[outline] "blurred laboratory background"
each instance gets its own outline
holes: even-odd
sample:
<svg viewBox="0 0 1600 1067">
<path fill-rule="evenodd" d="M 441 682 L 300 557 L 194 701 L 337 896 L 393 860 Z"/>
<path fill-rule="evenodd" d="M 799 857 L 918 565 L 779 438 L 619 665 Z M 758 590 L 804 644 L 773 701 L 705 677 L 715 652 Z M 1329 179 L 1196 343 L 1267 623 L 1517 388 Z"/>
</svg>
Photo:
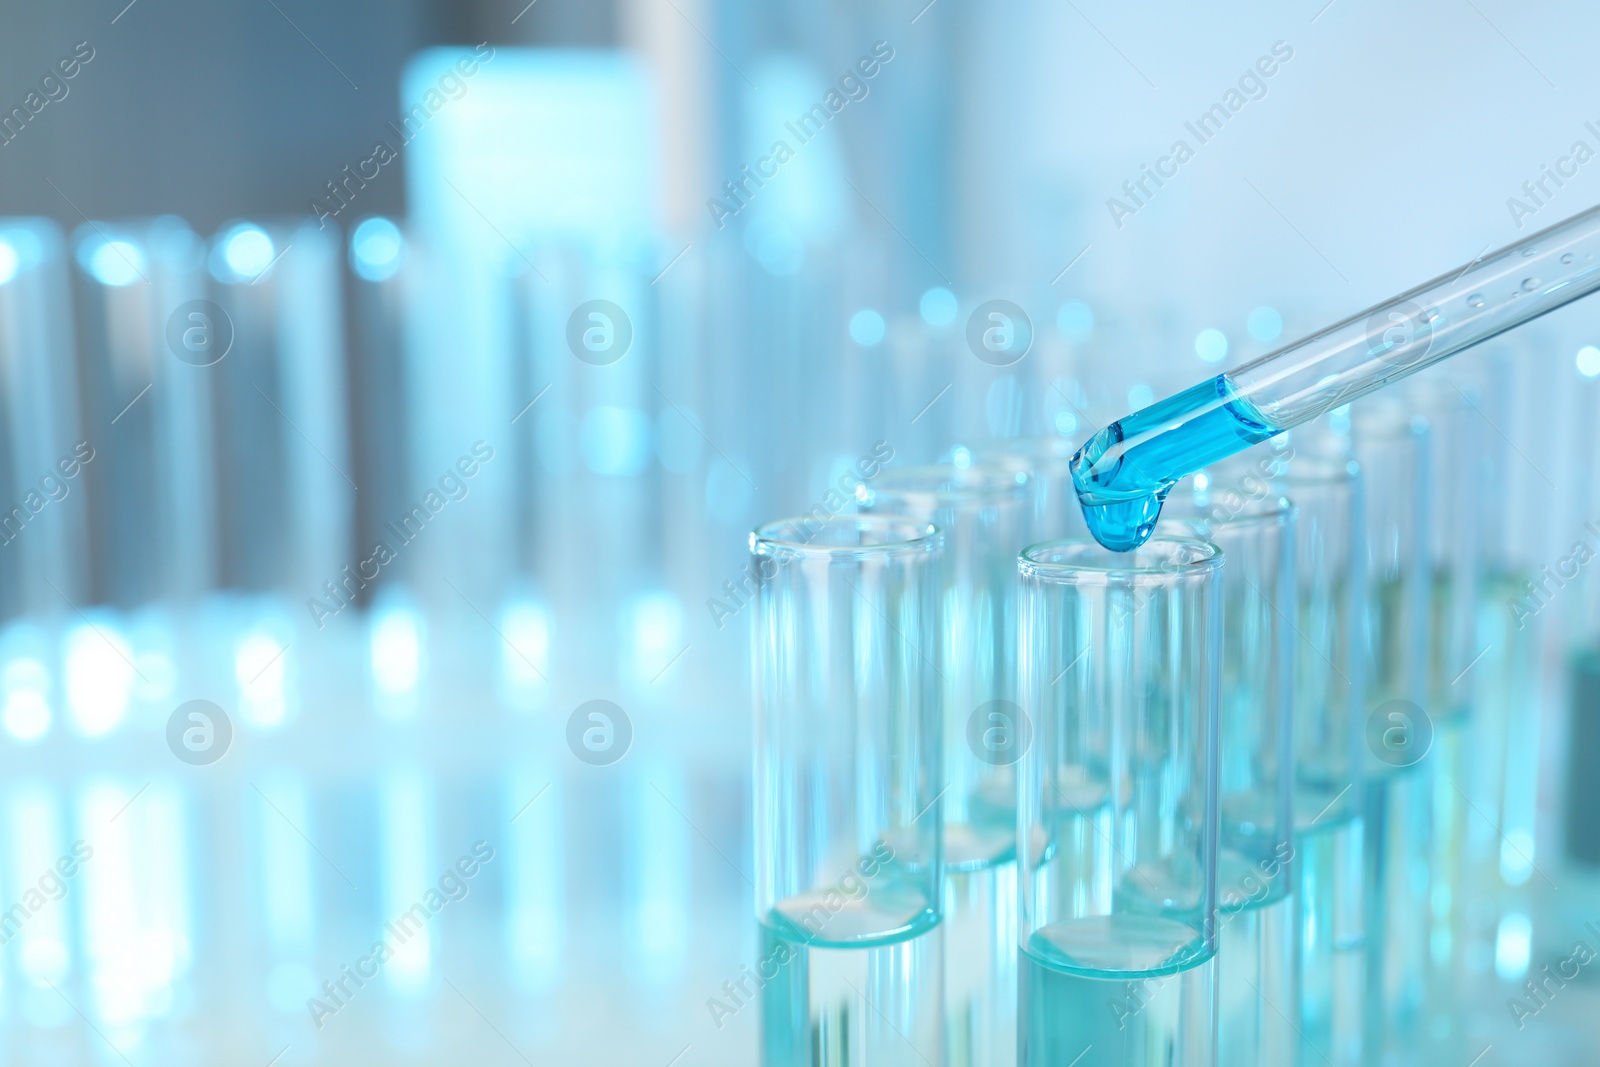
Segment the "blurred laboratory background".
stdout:
<svg viewBox="0 0 1600 1067">
<path fill-rule="evenodd" d="M 781 0 L 67 0 L 0 11 L 0 1064 L 754 1064 L 762 1055 L 752 775 L 750 530 L 784 516 L 856 510 L 880 470 L 1031 451 L 1041 494 L 1066 492 L 1061 458 L 1103 424 L 1600 202 L 1600 9 L 1575 2 L 1119 4 L 1104 0 L 878 0 L 820 5 Z M 1376 1056 L 1447 1046 L 1466 1065 L 1600 1063 L 1600 793 L 1600 578 L 1600 304 L 1578 302 L 1323 422 L 1364 465 L 1375 583 L 1450 574 L 1417 624 L 1431 682 L 1405 690 L 1439 726 L 1428 846 L 1387 922 L 1419 945 Z M 1012 1063 L 948 1036 L 899 1063 Z M 1066 507 L 1039 536 L 1083 532 Z M 1364 408 L 1385 427 L 1362 439 Z"/>
</svg>

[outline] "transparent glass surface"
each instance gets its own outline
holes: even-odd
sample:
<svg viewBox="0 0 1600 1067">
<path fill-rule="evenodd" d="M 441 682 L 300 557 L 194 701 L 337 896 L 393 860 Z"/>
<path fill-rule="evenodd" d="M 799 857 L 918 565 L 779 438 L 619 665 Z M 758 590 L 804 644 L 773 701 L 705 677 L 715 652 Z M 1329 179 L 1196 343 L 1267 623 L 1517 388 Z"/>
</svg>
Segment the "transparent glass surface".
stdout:
<svg viewBox="0 0 1600 1067">
<path fill-rule="evenodd" d="M 1288 345 L 1131 414 L 1094 433 L 1074 459 L 1074 480 L 1091 532 L 1108 547 L 1131 548 L 1149 535 L 1167 492 L 1184 476 L 1595 291 L 1600 285 L 1600 208 L 1594 208 L 1493 252 Z"/>
<path fill-rule="evenodd" d="M 1170 500 L 1159 530 L 1204 538 L 1222 548 L 1227 564 L 1222 573 L 1222 641 L 1219 713 L 1221 756 L 1218 910 L 1220 967 L 1218 1055 L 1223 1063 L 1287 1062 L 1295 1046 L 1287 1012 L 1293 1000 L 1292 965 L 1293 766 L 1292 717 L 1295 508 L 1266 482 L 1223 463 Z"/>
<path fill-rule="evenodd" d="M 1022 843 L 1020 942 L 1025 957 L 1021 1060 L 1040 1064 L 1133 1025 L 1139 1033 L 1118 1039 L 1108 1063 L 1139 1062 L 1154 1054 L 1169 1063 L 1211 1063 L 1215 1054 L 1215 977 L 1219 762 L 1216 706 L 1219 677 L 1221 549 L 1203 540 L 1160 535 L 1134 553 L 1110 553 L 1088 539 L 1031 546 L 1018 561 L 1023 587 L 1021 684 L 1036 735 L 1022 763 L 1018 833 Z M 1124 996 L 1134 982 L 1162 1007 L 1117 1009 L 1105 994 Z"/>
<path fill-rule="evenodd" d="M 941 817 L 937 702 L 939 607 L 937 589 L 942 537 L 929 524 L 876 516 L 842 516 L 823 520 L 793 519 L 762 526 L 751 535 L 753 570 L 759 582 L 754 654 L 757 714 L 755 800 L 757 917 L 781 937 L 813 946 L 861 947 L 905 940 L 935 926 L 940 916 Z"/>
<path fill-rule="evenodd" d="M 1362 789 L 1363 756 L 1362 685 L 1365 588 L 1364 499 L 1361 471 L 1337 437 L 1296 431 L 1279 460 L 1273 483 L 1296 507 L 1293 707 L 1295 756 L 1294 973 L 1297 991 L 1294 1013 L 1301 1046 L 1300 1063 L 1329 1062 L 1344 1067 L 1361 1064 L 1364 1050 L 1365 974 Z"/>
<path fill-rule="evenodd" d="M 945 863 L 952 869 L 978 869 L 1010 861 L 1014 855 L 1016 738 L 1011 731 L 1016 719 L 1016 585 L 1013 560 L 1025 544 L 1033 500 L 1027 473 L 1002 467 L 941 464 L 886 470 L 873 485 L 864 506 L 869 513 L 907 516 L 939 527 L 945 543 L 938 581 L 941 616 L 939 685 L 943 728 Z"/>
</svg>

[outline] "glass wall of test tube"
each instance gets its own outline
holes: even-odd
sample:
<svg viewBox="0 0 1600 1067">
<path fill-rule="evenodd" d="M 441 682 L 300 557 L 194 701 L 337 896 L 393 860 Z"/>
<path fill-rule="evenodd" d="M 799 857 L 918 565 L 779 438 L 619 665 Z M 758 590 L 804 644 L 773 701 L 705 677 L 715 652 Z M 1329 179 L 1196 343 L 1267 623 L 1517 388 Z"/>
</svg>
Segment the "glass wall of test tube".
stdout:
<svg viewBox="0 0 1600 1067">
<path fill-rule="evenodd" d="M 1007 1067 L 1016 1029 L 1016 967 L 1015 764 L 1029 740 L 1016 699 L 1016 554 L 1025 546 L 1041 505 L 1028 462 L 1005 464 L 951 462 L 884 471 L 865 498 L 869 511 L 908 515 L 938 526 L 945 538 L 939 593 L 943 626 L 940 658 L 944 755 L 946 1015 L 952 1055 L 970 1055 L 973 1067 Z"/>
<path fill-rule="evenodd" d="M 862 1062 L 909 1063 L 911 1054 L 940 1056 L 943 1041 L 940 925 L 943 844 L 937 675 L 942 535 L 930 524 L 877 515 L 779 521 L 751 533 L 752 570 L 759 583 L 754 655 L 757 711 L 755 784 L 756 894 L 762 941 L 763 1062 L 769 1067 Z"/>
<path fill-rule="evenodd" d="M 1217 690 L 1219 678 L 1221 550 L 1206 541 L 1162 535 L 1132 553 L 1113 554 L 1086 540 L 1032 546 L 1018 560 L 1023 587 L 1021 665 L 1024 699 L 1037 735 L 1022 763 L 1018 828 L 1022 859 L 1019 939 L 1024 955 L 1020 995 L 1019 1064 L 1067 1063 L 1091 1044 L 1108 1053 L 1159 1047 L 1163 1062 L 1189 1065 L 1214 1063 L 1218 773 Z M 1132 992 L 1139 998 L 1122 1012 L 1106 1010 Z"/>
<path fill-rule="evenodd" d="M 1221 547 L 1228 562 L 1222 573 L 1223 636 L 1219 710 L 1221 761 L 1218 885 L 1219 1001 L 1218 1056 L 1221 1063 L 1289 1063 L 1295 1055 L 1292 1027 L 1283 1009 L 1293 1000 L 1292 799 L 1293 764 L 1291 694 L 1293 659 L 1291 620 L 1294 604 L 1294 506 L 1248 466 L 1241 485 L 1239 464 L 1226 464 L 1169 498 L 1158 532 L 1199 537 Z"/>
<path fill-rule="evenodd" d="M 1365 1005 L 1365 932 L 1361 792 L 1363 728 L 1361 710 L 1364 608 L 1364 498 L 1360 469 L 1338 439 L 1297 432 L 1274 473 L 1273 486 L 1296 506 L 1294 623 L 1298 645 L 1294 666 L 1293 697 L 1296 933 L 1294 947 L 1298 1002 L 1295 1012 L 1305 1060 L 1345 1066 L 1363 1062 Z"/>
</svg>

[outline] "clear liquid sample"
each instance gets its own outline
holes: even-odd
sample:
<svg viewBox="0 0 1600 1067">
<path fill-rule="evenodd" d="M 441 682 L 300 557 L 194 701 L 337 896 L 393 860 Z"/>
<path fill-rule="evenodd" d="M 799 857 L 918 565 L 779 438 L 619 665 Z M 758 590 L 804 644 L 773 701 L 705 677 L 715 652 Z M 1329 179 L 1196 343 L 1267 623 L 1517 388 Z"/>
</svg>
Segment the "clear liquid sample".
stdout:
<svg viewBox="0 0 1600 1067">
<path fill-rule="evenodd" d="M 1017 863 L 1011 862 L 973 871 L 947 873 L 942 928 L 944 939 L 946 1064 L 950 1067 L 1010 1067 L 1016 1063 L 1017 963 Z"/>
<path fill-rule="evenodd" d="M 1295 917 L 1291 883 L 1293 843 L 1272 838 L 1280 830 L 1276 795 L 1252 790 L 1223 798 L 1222 841 L 1217 867 L 1218 995 L 1218 1063 L 1226 1065 L 1291 1063 L 1295 1048 L 1293 1036 L 1294 990 L 1293 978 Z"/>
<path fill-rule="evenodd" d="M 1467 827 L 1468 844 L 1479 890 L 1492 903 L 1494 913 L 1484 935 L 1491 937 L 1501 913 L 1520 906 L 1518 896 L 1534 875 L 1536 839 L 1538 747 L 1542 726 L 1542 673 L 1539 662 L 1539 618 L 1520 624 L 1510 606 L 1529 603 L 1527 571 L 1494 569 L 1482 577 L 1477 630 L 1478 647 L 1488 649 L 1460 684 L 1473 686 L 1475 747 L 1472 789 L 1473 809 Z"/>
<path fill-rule="evenodd" d="M 1575 654 L 1571 660 L 1569 726 L 1570 746 L 1564 841 L 1566 855 L 1575 866 L 1600 868 L 1600 834 L 1595 833 L 1597 821 L 1595 813 L 1600 811 L 1600 776 L 1593 775 L 1590 760 L 1600 749 L 1600 648 L 1591 647 Z"/>
<path fill-rule="evenodd" d="M 1225 1065 L 1291 1065 L 1295 1051 L 1294 1032 L 1290 1021 L 1293 1010 L 1293 975 L 1294 899 L 1287 893 L 1218 913 L 1218 1063 Z"/>
<path fill-rule="evenodd" d="M 1113 551 L 1131 551 L 1149 539 L 1167 493 L 1179 478 L 1281 432 L 1254 407 L 1238 395 L 1228 376 L 1220 375 L 1126 417 L 1097 432 L 1072 458 L 1072 477 L 1090 532 L 1101 545 Z"/>
<path fill-rule="evenodd" d="M 1157 917 L 1118 915 L 1064 920 L 1036 930 L 1020 959 L 1018 1062 L 1026 1067 L 1201 1067 L 1217 1063 L 1215 1043 L 1217 956 L 1200 952 L 1201 938 L 1186 924 Z"/>
<path fill-rule="evenodd" d="M 1333 1067 L 1359 1067 L 1363 1063 L 1366 958 L 1365 954 L 1362 822 L 1347 794 L 1336 801 L 1334 793 L 1308 792 L 1296 798 L 1297 821 L 1294 904 L 1297 925 L 1294 962 L 1298 999 L 1299 1066 L 1326 1065 Z"/>
<path fill-rule="evenodd" d="M 893 943 L 918 936 L 938 925 L 938 914 L 912 881 L 896 877 L 897 867 L 887 867 L 874 881 L 845 883 L 790 896 L 779 901 L 767 916 L 765 925 L 787 940 L 818 946 L 856 948 Z"/>
<path fill-rule="evenodd" d="M 1366 839 L 1367 1026 L 1369 1048 L 1406 1052 L 1416 1040 L 1418 1019 L 1426 995 L 1429 964 L 1430 856 L 1433 773 L 1428 759 L 1417 765 L 1370 777 L 1365 783 L 1363 826 Z"/>
<path fill-rule="evenodd" d="M 1430 866 L 1432 881 L 1429 895 L 1428 934 L 1429 967 L 1426 1041 L 1430 1059 L 1472 1058 L 1467 1048 L 1468 1019 L 1465 1006 L 1469 1003 L 1465 951 L 1468 940 L 1467 914 L 1470 866 L 1467 861 L 1466 836 L 1467 821 L 1475 817 L 1467 803 L 1470 764 L 1469 715 L 1463 708 L 1436 721 L 1432 750 L 1428 758 L 1434 763 Z"/>
<path fill-rule="evenodd" d="M 1427 757 L 1434 763 L 1432 859 L 1434 886 L 1430 893 L 1429 938 L 1430 966 L 1428 1017 L 1436 1038 L 1464 1033 L 1464 1002 L 1465 951 L 1468 943 L 1467 906 L 1472 872 L 1467 844 L 1471 782 L 1472 747 L 1470 743 L 1471 684 L 1462 667 L 1477 668 L 1477 664 L 1460 664 L 1449 657 L 1452 630 L 1461 626 L 1457 615 L 1462 612 L 1450 572 L 1435 570 L 1430 611 L 1432 661 L 1430 668 L 1434 733 L 1433 746 Z M 1473 646 L 1461 654 L 1470 657 L 1478 650 Z M 1467 619 L 1466 628 L 1470 630 L 1475 620 Z"/>
<path fill-rule="evenodd" d="M 789 940 L 763 925 L 761 949 L 761 974 L 774 973 L 761 984 L 762 1024 L 762 1062 L 765 1067 L 919 1067 L 942 1063 L 942 943 L 938 928 L 869 948 L 827 948 Z"/>
</svg>

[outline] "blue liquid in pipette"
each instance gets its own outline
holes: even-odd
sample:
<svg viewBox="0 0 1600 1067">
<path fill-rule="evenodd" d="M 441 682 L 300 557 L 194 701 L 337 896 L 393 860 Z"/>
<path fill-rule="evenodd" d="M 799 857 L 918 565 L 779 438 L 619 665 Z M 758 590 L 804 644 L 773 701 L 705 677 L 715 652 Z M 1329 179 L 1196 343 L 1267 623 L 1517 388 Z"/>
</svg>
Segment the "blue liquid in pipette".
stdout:
<svg viewBox="0 0 1600 1067">
<path fill-rule="evenodd" d="M 1226 375 L 1219 375 L 1110 424 L 1089 439 L 1073 458 L 1071 468 L 1075 487 L 1089 531 L 1101 545 L 1113 551 L 1132 551 L 1150 537 L 1169 489 L 1182 477 L 1281 432 L 1237 392 Z M 1120 456 L 1101 466 L 1102 459 L 1124 440 L 1137 441 Z"/>
</svg>

